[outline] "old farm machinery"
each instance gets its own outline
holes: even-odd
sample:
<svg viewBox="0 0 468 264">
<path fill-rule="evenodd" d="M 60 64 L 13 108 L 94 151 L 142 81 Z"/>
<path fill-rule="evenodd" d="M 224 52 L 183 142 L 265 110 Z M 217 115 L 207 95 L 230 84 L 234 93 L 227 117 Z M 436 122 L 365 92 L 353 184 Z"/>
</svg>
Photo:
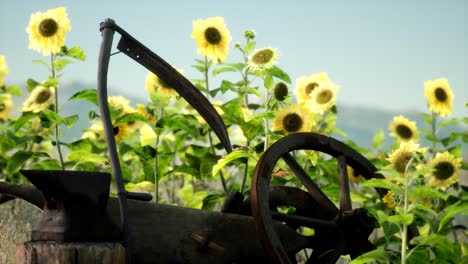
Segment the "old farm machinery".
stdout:
<svg viewBox="0 0 468 264">
<path fill-rule="evenodd" d="M 111 20 L 101 23 L 102 40 L 99 59 L 98 80 L 98 100 L 114 178 L 117 188 L 117 198 L 109 198 L 110 174 L 101 172 L 39 171 L 25 170 L 21 172 L 35 185 L 22 185 L 0 182 L 0 192 L 4 201 L 16 197 L 24 199 L 43 210 L 42 220 L 33 230 L 31 236 L 33 241 L 56 241 L 62 243 L 119 241 L 125 249 L 127 263 L 296 263 L 295 254 L 304 249 L 312 249 L 307 263 L 334 263 L 343 255 L 349 255 L 354 258 L 375 248 L 368 238 L 375 228 L 373 222 L 364 208 L 352 209 L 346 166 L 351 166 L 367 179 L 383 177 L 365 157 L 343 143 L 330 137 L 313 133 L 297 133 L 286 136 L 271 145 L 263 154 L 257 164 L 252 179 L 250 196 L 246 200 L 240 192 L 230 192 L 221 212 L 191 209 L 148 202 L 153 198 L 149 194 L 129 192 L 125 190 L 107 102 L 107 78 L 114 34 L 119 34 L 118 50 L 149 70 L 174 89 L 201 114 L 213 130 L 228 153 L 233 152 L 224 122 L 206 97 L 189 81 L 162 59 Z M 308 175 L 290 152 L 302 149 L 323 152 L 337 159 L 339 179 L 339 207 L 335 205 Z M 304 186 L 306 190 L 285 186 L 271 186 L 271 175 L 276 164 L 281 158 Z M 314 228 L 314 236 L 303 236 L 295 230 L 301 227 Z M 290 206 L 296 209 L 294 214 L 279 213 L 277 206 Z M 377 189 L 379 195 L 384 195 L 387 190 Z"/>
</svg>

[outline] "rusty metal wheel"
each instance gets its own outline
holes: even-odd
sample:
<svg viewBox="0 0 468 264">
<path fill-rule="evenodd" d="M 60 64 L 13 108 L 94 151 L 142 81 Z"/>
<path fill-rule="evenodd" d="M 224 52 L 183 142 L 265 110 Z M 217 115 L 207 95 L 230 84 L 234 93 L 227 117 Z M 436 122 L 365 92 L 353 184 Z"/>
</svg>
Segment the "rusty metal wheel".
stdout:
<svg viewBox="0 0 468 264">
<path fill-rule="evenodd" d="M 330 137 L 314 133 L 295 133 L 287 136 L 279 140 L 266 150 L 258 162 L 253 175 L 251 190 L 251 207 L 260 241 L 273 262 L 284 264 L 294 263 L 295 259 L 286 252 L 280 239 L 273 227 L 275 221 L 280 221 L 288 225 L 308 227 L 315 229 L 315 236 L 308 237 L 309 243 L 307 247 L 313 250 L 306 263 L 335 263 L 341 255 L 349 254 L 354 258 L 376 247 L 367 239 L 374 229 L 374 224 L 364 208 L 352 209 L 347 172 L 347 164 L 366 179 L 375 178 L 385 178 L 380 174 L 376 174 L 377 168 L 363 156 L 345 144 Z M 293 215 L 278 213 L 271 209 L 271 198 L 270 183 L 273 170 L 280 157 L 284 160 L 291 170 L 299 179 L 306 189 L 308 194 L 316 203 L 311 215 Z M 338 160 L 339 198 L 339 208 L 329 199 L 311 179 L 290 153 L 295 150 L 316 150 L 330 155 Z M 387 194 L 385 189 L 376 189 L 381 196 Z"/>
</svg>

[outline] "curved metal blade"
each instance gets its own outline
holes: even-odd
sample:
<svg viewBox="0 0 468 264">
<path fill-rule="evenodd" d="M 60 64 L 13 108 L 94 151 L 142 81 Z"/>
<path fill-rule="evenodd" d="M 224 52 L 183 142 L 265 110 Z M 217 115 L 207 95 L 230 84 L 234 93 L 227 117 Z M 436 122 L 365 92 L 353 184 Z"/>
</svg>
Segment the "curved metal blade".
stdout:
<svg viewBox="0 0 468 264">
<path fill-rule="evenodd" d="M 187 79 L 168 63 L 133 37 L 131 35 L 114 23 L 109 23 L 101 26 L 101 27 L 110 27 L 122 35 L 122 37 L 119 42 L 117 48 L 119 50 L 159 77 L 165 83 L 176 90 L 193 108 L 197 110 L 210 126 L 213 130 L 221 142 L 228 153 L 232 152 L 232 148 L 224 122 L 213 106 L 203 94 Z"/>
</svg>

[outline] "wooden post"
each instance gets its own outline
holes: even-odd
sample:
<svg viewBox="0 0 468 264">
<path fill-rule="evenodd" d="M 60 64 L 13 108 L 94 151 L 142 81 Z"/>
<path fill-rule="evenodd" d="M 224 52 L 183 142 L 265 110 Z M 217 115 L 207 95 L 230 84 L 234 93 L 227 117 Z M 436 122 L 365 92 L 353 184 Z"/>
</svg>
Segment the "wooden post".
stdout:
<svg viewBox="0 0 468 264">
<path fill-rule="evenodd" d="M 125 249 L 120 243 L 99 243 L 95 242 L 83 243 L 60 243 L 48 241 L 29 241 L 18 245 L 16 251 L 16 264 L 89 264 L 125 264 Z"/>
</svg>

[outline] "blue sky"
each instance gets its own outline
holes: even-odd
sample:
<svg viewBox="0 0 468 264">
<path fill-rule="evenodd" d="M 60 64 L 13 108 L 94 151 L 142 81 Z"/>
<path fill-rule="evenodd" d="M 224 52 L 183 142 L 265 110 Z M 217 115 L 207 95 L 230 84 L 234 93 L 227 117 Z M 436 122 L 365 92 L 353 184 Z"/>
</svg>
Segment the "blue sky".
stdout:
<svg viewBox="0 0 468 264">
<path fill-rule="evenodd" d="M 330 78 L 341 86 L 337 104 L 349 104 L 375 107 L 396 111 L 416 110 L 427 112 L 423 89 L 424 81 L 447 77 L 455 95 L 454 108 L 455 116 L 467 116 L 468 109 L 463 106 L 468 100 L 468 0 L 431 1 L 404 1 L 400 0 L 386 1 L 259 1 L 209 1 L 205 0 L 193 1 L 65 1 L 2 0 L 0 4 L 0 53 L 6 56 L 10 71 L 6 78 L 8 84 L 15 83 L 23 87 L 27 78 L 32 77 L 42 82 L 48 72 L 41 65 L 30 63 L 36 59 L 43 59 L 42 55 L 28 49 L 28 37 L 25 29 L 32 13 L 62 6 L 66 6 L 72 29 L 66 37 L 67 46 L 80 45 L 87 54 L 87 62 L 78 62 L 68 66 L 62 79 L 62 83 L 80 80 L 90 83 L 90 89 L 95 87 L 97 71 L 97 59 L 100 40 L 99 23 L 108 17 L 112 18 L 123 28 L 174 66 L 184 69 L 184 74 L 189 78 L 202 78 L 192 67 L 194 58 L 201 58 L 196 52 L 195 42 L 191 37 L 193 19 L 223 16 L 233 38 L 228 61 L 240 60 L 238 52 L 232 48 L 235 41 L 243 42 L 242 33 L 246 28 L 257 31 L 257 47 L 270 46 L 280 50 L 279 66 L 289 73 L 295 86 L 295 78 L 319 72 L 328 72 Z M 121 55 L 113 59 L 110 71 L 111 94 L 131 94 L 146 97 L 144 86 L 145 69 Z"/>
</svg>

